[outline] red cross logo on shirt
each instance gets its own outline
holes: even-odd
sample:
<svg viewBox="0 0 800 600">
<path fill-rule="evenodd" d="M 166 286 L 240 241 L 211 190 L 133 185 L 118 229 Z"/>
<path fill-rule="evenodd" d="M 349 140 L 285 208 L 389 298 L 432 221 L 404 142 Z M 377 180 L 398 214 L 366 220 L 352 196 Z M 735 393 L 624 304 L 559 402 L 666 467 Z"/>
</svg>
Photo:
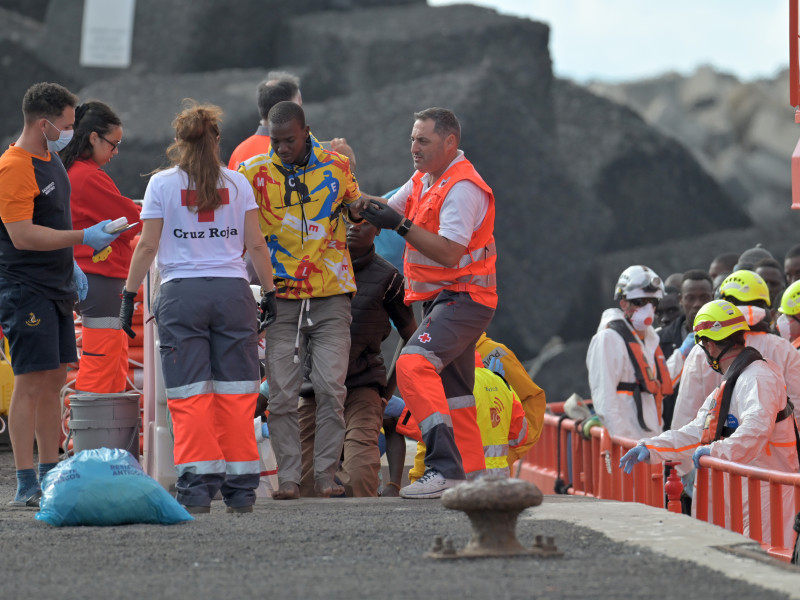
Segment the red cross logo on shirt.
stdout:
<svg viewBox="0 0 800 600">
<path fill-rule="evenodd" d="M 426 343 L 430 341 L 431 341 L 431 337 L 427 332 L 418 336 L 419 341 L 422 343 Z"/>
<path fill-rule="evenodd" d="M 196 190 L 191 190 L 181 189 L 181 206 L 187 206 L 191 207 L 197 205 Z M 214 222 L 215 220 L 213 210 L 203 210 L 197 212 L 198 218 L 198 222 Z M 224 205 L 229 205 L 229 192 L 227 188 L 223 188 L 216 190 L 221 199 L 221 203 Z"/>
</svg>

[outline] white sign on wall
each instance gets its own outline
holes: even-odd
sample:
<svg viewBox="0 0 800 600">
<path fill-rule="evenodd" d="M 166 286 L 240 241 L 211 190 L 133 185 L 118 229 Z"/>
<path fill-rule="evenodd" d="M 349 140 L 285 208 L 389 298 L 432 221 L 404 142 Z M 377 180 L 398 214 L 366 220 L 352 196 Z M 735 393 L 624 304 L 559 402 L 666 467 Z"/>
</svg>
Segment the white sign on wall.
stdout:
<svg viewBox="0 0 800 600">
<path fill-rule="evenodd" d="M 98 67 L 126 68 L 130 66 L 135 6 L 135 0 L 84 0 L 80 61 L 81 66 Z"/>
</svg>

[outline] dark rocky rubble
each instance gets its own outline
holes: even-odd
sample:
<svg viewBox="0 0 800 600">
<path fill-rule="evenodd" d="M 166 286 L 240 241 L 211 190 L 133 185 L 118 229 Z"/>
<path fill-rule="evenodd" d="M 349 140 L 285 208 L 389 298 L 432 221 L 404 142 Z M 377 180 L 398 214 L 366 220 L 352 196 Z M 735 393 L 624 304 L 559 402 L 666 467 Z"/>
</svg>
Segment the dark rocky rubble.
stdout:
<svg viewBox="0 0 800 600">
<path fill-rule="evenodd" d="M 221 0 L 196 0 L 189 5 L 173 0 L 137 0 L 132 67 L 122 70 L 78 67 L 83 1 L 71 0 L 25 4 L 0 0 L 0 76 L 5 83 L 0 116 L 0 139 L 12 142 L 21 125 L 19 103 L 26 87 L 39 80 L 64 82 L 83 99 L 96 98 L 112 104 L 124 121 L 125 133 L 120 155 L 106 169 L 126 195 L 142 197 L 149 172 L 164 164 L 164 150 L 173 137 L 170 123 L 185 97 L 218 104 L 226 111 L 222 144 L 223 158 L 258 125 L 254 90 L 269 70 L 284 69 L 300 74 L 307 118 L 319 140 L 344 135 L 357 153 L 359 183 L 368 193 L 382 193 L 403 183 L 412 171 L 407 145 L 414 111 L 433 105 L 452 107 L 463 123 L 463 149 L 496 193 L 500 305 L 489 335 L 510 345 L 522 359 L 531 359 L 553 338 L 564 340 L 566 348 L 582 348 L 594 331 L 602 309 L 611 304 L 612 287 L 620 270 L 632 263 L 646 263 L 662 275 L 708 265 L 714 255 L 765 241 L 778 256 L 795 242 L 796 215 L 789 214 L 787 196 L 781 225 L 754 224 L 753 211 L 725 179 L 722 186 L 705 158 L 673 132 L 664 132 L 632 109 L 596 94 L 599 89 L 582 87 L 553 77 L 547 25 L 473 6 L 429 7 L 419 0 L 318 0 L 303 2 L 242 0 L 234 6 Z M 581 352 L 557 352 L 538 370 L 537 379 L 554 401 L 587 387 Z M 759 127 L 752 123 L 746 140 L 755 139 Z"/>
</svg>

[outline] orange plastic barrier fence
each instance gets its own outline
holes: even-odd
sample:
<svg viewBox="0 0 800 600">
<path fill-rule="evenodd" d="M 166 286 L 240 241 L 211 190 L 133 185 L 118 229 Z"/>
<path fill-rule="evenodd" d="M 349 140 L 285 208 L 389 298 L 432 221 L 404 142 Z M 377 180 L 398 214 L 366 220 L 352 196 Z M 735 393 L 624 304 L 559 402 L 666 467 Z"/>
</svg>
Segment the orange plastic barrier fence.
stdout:
<svg viewBox="0 0 800 600">
<path fill-rule="evenodd" d="M 529 451 L 519 469 L 519 477 L 535 483 L 545 494 L 562 493 L 623 501 L 633 501 L 661 508 L 665 507 L 663 465 L 637 464 L 631 475 L 625 475 L 618 467 L 621 456 L 636 444 L 636 440 L 610 437 L 604 427 L 594 427 L 591 431 L 591 439 L 587 440 L 575 432 L 575 421 L 563 415 L 563 403 L 549 403 L 540 440 Z"/>
<path fill-rule="evenodd" d="M 549 403 L 540 440 L 529 450 L 518 470 L 518 477 L 534 482 L 544 494 L 560 493 L 640 503 L 659 508 L 665 508 L 665 486 L 669 491 L 669 511 L 680 513 L 681 484 L 673 470 L 668 485 L 664 486 L 663 465 L 636 464 L 631 475 L 627 475 L 618 467 L 621 456 L 636 444 L 636 440 L 613 438 L 600 425 L 592 428 L 590 441 L 576 433 L 576 422 L 563 414 L 563 403 Z M 789 562 L 791 558 L 796 536 L 787 534 L 788 520 L 793 522 L 800 509 L 800 474 L 766 470 L 704 456 L 701 460 L 703 468 L 697 469 L 694 503 L 697 518 L 744 534 L 744 506 L 743 489 L 747 490 L 749 521 L 749 537 L 758 542 L 771 556 Z M 792 489 L 794 508 L 792 514 L 784 514 L 783 493 L 788 486 Z M 769 485 L 769 500 L 763 504 L 761 493 L 762 481 Z"/>
<path fill-rule="evenodd" d="M 765 551 L 777 558 L 789 562 L 793 552 L 796 533 L 786 540 L 787 521 L 793 522 L 800 509 L 800 474 L 773 471 L 748 466 L 706 456 L 700 459 L 701 468 L 696 470 L 696 489 L 694 501 L 697 518 L 727 528 L 738 533 L 744 533 L 744 503 L 743 490 L 747 491 L 747 499 L 749 518 L 749 537 L 761 544 Z M 788 487 L 792 490 L 794 508 L 791 514 L 784 514 L 783 493 Z M 763 482 L 769 486 L 769 499 L 767 505 L 763 507 L 761 494 Z M 771 543 L 765 543 L 767 530 Z M 709 503 L 712 507 L 709 516 Z"/>
</svg>

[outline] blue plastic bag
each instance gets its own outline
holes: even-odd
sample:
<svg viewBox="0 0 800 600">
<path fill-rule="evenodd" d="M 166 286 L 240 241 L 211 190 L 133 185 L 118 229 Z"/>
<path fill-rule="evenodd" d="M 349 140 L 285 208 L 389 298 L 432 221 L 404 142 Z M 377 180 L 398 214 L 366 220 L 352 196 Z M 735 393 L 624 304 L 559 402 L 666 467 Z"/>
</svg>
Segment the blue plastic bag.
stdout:
<svg viewBox="0 0 800 600">
<path fill-rule="evenodd" d="M 122 449 L 101 448 L 85 450 L 60 463 L 47 474 L 42 483 L 42 497 L 40 501 L 40 509 L 35 518 L 55 526 L 78 525 L 90 525 L 107 526 L 137 523 L 170 524 L 194 520 L 190 514 L 156 481 L 144 473 L 141 467 L 131 454 Z"/>
</svg>

